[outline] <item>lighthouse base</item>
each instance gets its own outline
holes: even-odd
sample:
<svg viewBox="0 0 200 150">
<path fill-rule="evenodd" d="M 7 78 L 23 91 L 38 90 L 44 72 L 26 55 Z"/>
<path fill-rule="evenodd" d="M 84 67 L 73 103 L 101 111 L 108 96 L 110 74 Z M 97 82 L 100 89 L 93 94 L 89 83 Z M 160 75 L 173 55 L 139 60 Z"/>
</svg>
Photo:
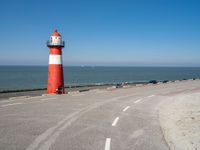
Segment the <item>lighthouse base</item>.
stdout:
<svg viewBox="0 0 200 150">
<path fill-rule="evenodd" d="M 48 68 L 48 84 L 47 93 L 50 94 L 54 93 L 57 94 L 63 94 L 65 93 L 64 84 L 63 70 L 63 66 L 61 65 L 55 64 L 57 65 L 51 64 L 50 64 Z"/>
</svg>

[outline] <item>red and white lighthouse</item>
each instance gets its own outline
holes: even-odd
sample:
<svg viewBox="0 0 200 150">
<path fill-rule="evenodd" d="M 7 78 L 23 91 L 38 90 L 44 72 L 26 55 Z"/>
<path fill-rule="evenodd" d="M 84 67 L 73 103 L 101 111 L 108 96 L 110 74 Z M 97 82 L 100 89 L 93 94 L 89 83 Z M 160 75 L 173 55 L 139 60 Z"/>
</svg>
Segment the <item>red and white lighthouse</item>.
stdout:
<svg viewBox="0 0 200 150">
<path fill-rule="evenodd" d="M 49 41 L 47 41 L 47 48 L 48 46 L 50 51 L 49 53 L 49 57 L 48 74 L 48 86 L 47 90 L 48 94 L 55 93 L 60 94 L 64 94 L 64 78 L 63 73 L 62 56 L 62 48 L 64 48 L 65 44 L 63 40 L 62 42 L 62 38 L 61 36 L 56 29 L 51 36 Z"/>
</svg>

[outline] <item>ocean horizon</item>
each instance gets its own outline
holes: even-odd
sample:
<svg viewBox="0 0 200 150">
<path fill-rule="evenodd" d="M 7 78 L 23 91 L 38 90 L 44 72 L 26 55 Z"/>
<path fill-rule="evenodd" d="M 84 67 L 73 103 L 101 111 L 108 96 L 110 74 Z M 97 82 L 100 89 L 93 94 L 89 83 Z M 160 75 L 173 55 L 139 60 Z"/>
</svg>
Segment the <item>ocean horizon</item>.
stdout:
<svg viewBox="0 0 200 150">
<path fill-rule="evenodd" d="M 166 80 L 180 80 L 185 79 L 200 78 L 200 67 L 145 67 L 141 67 L 137 66 L 133 67 L 129 66 L 64 66 L 64 72 L 65 86 L 80 86 L 95 85 L 114 84 L 128 82 L 126 83 L 148 82 L 151 80 L 163 81 Z M 4 66 L 0 66 L 0 91 L 4 91 L 21 90 L 31 89 L 46 88 L 47 84 L 48 66 L 19 66 L 8 65 Z"/>
</svg>

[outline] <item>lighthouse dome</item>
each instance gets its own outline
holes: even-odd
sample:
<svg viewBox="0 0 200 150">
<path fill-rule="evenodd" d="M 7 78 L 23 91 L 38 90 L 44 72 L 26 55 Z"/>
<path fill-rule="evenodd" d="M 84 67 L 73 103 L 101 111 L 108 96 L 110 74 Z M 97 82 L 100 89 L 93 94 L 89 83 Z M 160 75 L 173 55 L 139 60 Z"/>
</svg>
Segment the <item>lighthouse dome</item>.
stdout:
<svg viewBox="0 0 200 150">
<path fill-rule="evenodd" d="M 56 29 L 52 34 L 51 36 L 61 36 Z"/>
</svg>

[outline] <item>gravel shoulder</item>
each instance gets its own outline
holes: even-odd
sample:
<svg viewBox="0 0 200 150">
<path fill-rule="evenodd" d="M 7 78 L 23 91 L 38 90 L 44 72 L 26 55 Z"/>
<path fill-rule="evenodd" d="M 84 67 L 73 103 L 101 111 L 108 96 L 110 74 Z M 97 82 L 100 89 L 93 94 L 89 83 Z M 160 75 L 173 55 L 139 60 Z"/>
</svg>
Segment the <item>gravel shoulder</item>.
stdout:
<svg viewBox="0 0 200 150">
<path fill-rule="evenodd" d="M 180 94 L 166 99 L 165 104 L 160 107 L 159 114 L 160 123 L 166 140 L 171 150 L 199 150 L 200 148 L 200 93 L 195 92 L 195 93 Z"/>
</svg>

